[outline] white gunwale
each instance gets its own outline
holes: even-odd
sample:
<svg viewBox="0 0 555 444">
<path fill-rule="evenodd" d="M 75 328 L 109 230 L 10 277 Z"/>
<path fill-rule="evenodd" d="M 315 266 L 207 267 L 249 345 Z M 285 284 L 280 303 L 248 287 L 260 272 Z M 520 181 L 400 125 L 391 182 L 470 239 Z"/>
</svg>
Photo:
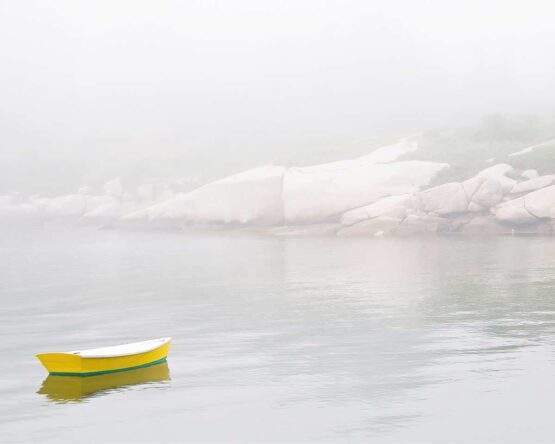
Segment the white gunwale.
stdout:
<svg viewBox="0 0 555 444">
<path fill-rule="evenodd" d="M 123 344 L 119 345 L 99 348 L 67 352 L 61 352 L 67 354 L 77 355 L 84 359 L 107 358 L 127 356 L 145 353 L 157 349 L 172 340 L 169 336 L 162 338 L 139 342 Z"/>
</svg>

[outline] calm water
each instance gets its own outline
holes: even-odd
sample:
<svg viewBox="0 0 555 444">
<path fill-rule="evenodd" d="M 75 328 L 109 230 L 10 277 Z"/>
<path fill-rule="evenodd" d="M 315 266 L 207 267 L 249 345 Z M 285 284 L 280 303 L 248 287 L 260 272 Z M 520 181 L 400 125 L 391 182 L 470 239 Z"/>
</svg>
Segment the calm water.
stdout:
<svg viewBox="0 0 555 444">
<path fill-rule="evenodd" d="M 0 441 L 102 442 L 107 441 L 266 442 L 412 442 L 555 441 L 555 241 L 550 238 L 437 238 L 413 239 L 260 238 L 216 235 L 192 237 L 178 233 L 60 231 L 1 234 L 0 241 L 0 330 L 1 336 Z M 174 337 L 168 366 L 116 379 L 105 379 L 78 385 L 46 378 L 46 373 L 34 356 L 37 352 L 94 347 L 163 336 Z"/>
</svg>

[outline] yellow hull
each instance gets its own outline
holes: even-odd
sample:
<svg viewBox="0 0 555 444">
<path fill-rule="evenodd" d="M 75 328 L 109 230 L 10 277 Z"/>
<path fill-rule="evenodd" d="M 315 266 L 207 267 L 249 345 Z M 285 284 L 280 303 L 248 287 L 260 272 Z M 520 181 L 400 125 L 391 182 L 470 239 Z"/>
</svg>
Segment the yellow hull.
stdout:
<svg viewBox="0 0 555 444">
<path fill-rule="evenodd" d="M 146 352 L 123 356 L 89 358 L 80 356 L 74 353 L 50 353 L 38 354 L 37 357 L 48 371 L 51 375 L 64 376 L 94 376 L 142 368 L 165 362 L 169 351 L 170 342 L 169 341 L 159 347 Z"/>
</svg>

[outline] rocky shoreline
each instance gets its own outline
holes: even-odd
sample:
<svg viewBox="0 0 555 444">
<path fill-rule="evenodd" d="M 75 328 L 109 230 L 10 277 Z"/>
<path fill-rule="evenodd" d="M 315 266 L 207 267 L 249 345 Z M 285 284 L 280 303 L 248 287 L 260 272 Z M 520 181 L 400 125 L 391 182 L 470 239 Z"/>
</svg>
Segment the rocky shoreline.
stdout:
<svg viewBox="0 0 555 444">
<path fill-rule="evenodd" d="M 100 194 L 88 187 L 82 187 L 77 193 L 53 198 L 25 197 L 14 194 L 0 196 L 0 222 L 7 224 L 64 224 L 102 228 L 127 229 L 236 230 L 276 235 L 393 236 L 451 233 L 472 234 L 533 234 L 552 235 L 555 231 L 555 174 L 541 176 L 535 169 L 519 170 L 506 163 L 493 165 L 462 181 L 430 186 L 449 165 L 444 163 L 398 159 L 418 149 L 417 139 L 412 136 L 359 158 L 306 167 L 262 166 L 215 181 L 188 192 L 180 192 L 168 184 L 142 185 L 131 190 L 124 187 L 119 179 L 108 181 Z"/>
</svg>

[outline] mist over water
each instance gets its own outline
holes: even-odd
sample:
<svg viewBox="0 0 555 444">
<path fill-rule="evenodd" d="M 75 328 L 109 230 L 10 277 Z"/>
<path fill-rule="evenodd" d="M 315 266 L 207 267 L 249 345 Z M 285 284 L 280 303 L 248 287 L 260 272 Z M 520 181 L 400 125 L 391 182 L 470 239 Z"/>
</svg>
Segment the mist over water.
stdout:
<svg viewBox="0 0 555 444">
<path fill-rule="evenodd" d="M 56 1 L 0 1 L 0 56 L 2 60 L 2 80 L 0 84 L 0 192 L 41 193 L 50 197 L 71 192 L 84 185 L 98 186 L 116 176 L 137 183 L 196 176 L 202 182 L 262 164 L 308 164 L 363 155 L 380 145 L 375 139 L 397 137 L 450 125 L 466 125 L 489 113 L 555 114 L 553 42 L 555 35 L 551 21 L 552 5 L 550 1 L 396 1 L 380 2 L 348 1 L 261 2 L 244 0 L 230 2 L 208 1 L 121 1 L 111 2 Z"/>
<path fill-rule="evenodd" d="M 549 441 L 555 322 L 555 305 L 552 297 L 555 263 L 551 238 L 440 238 L 388 239 L 273 238 L 245 236 L 187 236 L 177 233 L 127 233 L 108 231 L 64 231 L 3 235 L 0 243 L 3 353 L 8 357 L 0 365 L 3 377 L 0 400 L 2 436 L 6 441 L 187 441 L 191 442 L 298 441 L 407 441 L 412 442 Z M 56 391 L 33 355 L 41 351 L 93 347 L 163 335 L 174 336 L 166 373 L 132 376 L 125 385 L 101 380 L 96 386 Z"/>
</svg>

